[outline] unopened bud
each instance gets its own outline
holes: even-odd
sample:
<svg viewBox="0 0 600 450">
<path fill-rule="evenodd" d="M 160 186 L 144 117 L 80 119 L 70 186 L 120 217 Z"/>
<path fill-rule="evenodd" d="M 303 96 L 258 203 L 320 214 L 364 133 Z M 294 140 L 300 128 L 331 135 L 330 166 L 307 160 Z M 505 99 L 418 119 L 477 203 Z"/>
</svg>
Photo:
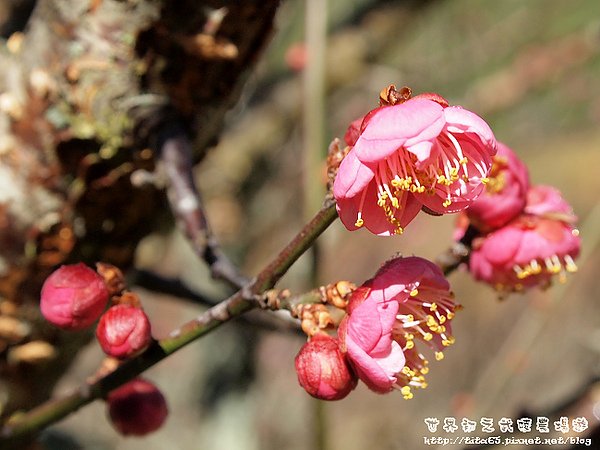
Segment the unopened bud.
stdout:
<svg viewBox="0 0 600 450">
<path fill-rule="evenodd" d="M 299 383 L 311 396 L 324 400 L 338 400 L 344 398 L 356 387 L 357 379 L 351 370 L 343 354 L 340 350 L 337 339 L 325 334 L 319 334 L 312 337 L 300 350 L 295 359 L 295 365 Z"/>
<path fill-rule="evenodd" d="M 113 425 L 121 434 L 141 436 L 153 432 L 162 426 L 168 414 L 168 409 L 165 398 L 155 385 L 141 378 L 137 378 L 111 392 L 107 399 L 109 417 Z"/>
<path fill-rule="evenodd" d="M 79 330 L 87 328 L 95 322 L 102 313 L 108 301 L 109 294 L 102 277 L 83 263 L 62 266 L 47 278 L 42 287 L 40 305 L 41 311 L 46 320 L 61 328 L 71 330 Z"/>
<path fill-rule="evenodd" d="M 152 339 L 151 334 L 151 327 L 148 318 L 142 309 L 124 304 L 120 304 L 109 308 L 101 317 L 95 333 L 100 345 L 105 353 L 110 356 L 121 359 L 129 358 L 141 352 L 148 347 Z"/>
</svg>

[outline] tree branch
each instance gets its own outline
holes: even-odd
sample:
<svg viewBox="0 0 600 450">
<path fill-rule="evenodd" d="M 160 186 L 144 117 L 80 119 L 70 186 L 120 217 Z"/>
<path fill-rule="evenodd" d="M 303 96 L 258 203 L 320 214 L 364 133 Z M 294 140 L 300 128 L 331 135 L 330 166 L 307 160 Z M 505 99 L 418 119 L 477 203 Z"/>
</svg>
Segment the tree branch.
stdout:
<svg viewBox="0 0 600 450">
<path fill-rule="evenodd" d="M 130 380 L 158 362 L 228 321 L 260 306 L 263 294 L 274 286 L 281 277 L 291 266 L 312 244 L 315 240 L 334 220 L 337 216 L 334 202 L 328 199 L 320 210 L 309 223 L 304 226 L 300 231 L 269 265 L 260 272 L 253 282 L 249 283 L 230 297 L 174 331 L 167 338 L 154 342 L 144 353 L 124 363 L 113 372 L 90 383 L 85 383 L 68 396 L 48 401 L 26 413 L 13 416 L 0 431 L 0 444 L 5 448 L 16 448 L 33 434 L 97 399 L 105 397 L 110 391 Z"/>
<path fill-rule="evenodd" d="M 193 177 L 193 155 L 192 146 L 189 138 L 182 126 L 176 123 L 170 123 L 165 125 L 160 133 L 157 145 L 159 154 L 159 159 L 162 164 L 168 180 L 167 194 L 172 211 L 196 253 L 204 260 L 209 267 L 213 278 L 224 280 L 236 289 L 240 289 L 247 284 L 248 280 L 240 274 L 237 268 L 222 251 L 209 226 L 202 202 Z"/>
</svg>

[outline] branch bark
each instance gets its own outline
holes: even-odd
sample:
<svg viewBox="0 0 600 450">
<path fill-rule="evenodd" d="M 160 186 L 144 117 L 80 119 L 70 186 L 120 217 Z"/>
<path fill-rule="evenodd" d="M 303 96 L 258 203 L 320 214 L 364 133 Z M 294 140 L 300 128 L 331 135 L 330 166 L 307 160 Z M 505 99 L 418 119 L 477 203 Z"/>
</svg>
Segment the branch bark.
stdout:
<svg viewBox="0 0 600 450">
<path fill-rule="evenodd" d="M 218 137 L 226 111 L 234 104 L 251 68 L 270 37 L 279 0 L 166 1 L 162 0 L 119 1 L 48 0 L 36 3 L 21 44 L 0 52 L 0 238 L 0 296 L 3 300 L 0 314 L 16 319 L 28 333 L 16 340 L 0 340 L 0 415 L 7 416 L 16 410 L 29 408 L 48 398 L 54 385 L 89 336 L 66 334 L 45 325 L 38 312 L 38 295 L 43 280 L 56 265 L 75 261 L 112 263 L 125 270 L 131 264 L 138 241 L 166 218 L 164 192 L 152 184 L 136 185 L 130 177 L 139 170 L 154 171 L 156 155 L 148 148 L 164 125 L 176 117 L 195 144 L 193 160 L 198 162 Z M 14 350 L 37 341 L 44 353 L 28 360 L 8 357 L 23 354 Z"/>
</svg>

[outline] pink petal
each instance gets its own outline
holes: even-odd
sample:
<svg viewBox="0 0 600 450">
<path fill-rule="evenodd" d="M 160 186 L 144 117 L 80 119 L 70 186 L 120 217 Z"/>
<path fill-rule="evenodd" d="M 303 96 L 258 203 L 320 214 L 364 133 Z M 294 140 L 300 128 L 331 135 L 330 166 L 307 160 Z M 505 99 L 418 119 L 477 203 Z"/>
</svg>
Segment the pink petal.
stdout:
<svg viewBox="0 0 600 450">
<path fill-rule="evenodd" d="M 447 124 L 447 130 L 452 133 L 475 133 L 482 141 L 485 145 L 489 145 L 492 150 L 491 157 L 496 153 L 496 139 L 490 127 L 481 117 L 459 106 L 450 106 L 442 110 Z"/>
<path fill-rule="evenodd" d="M 371 298 L 367 298 L 362 304 L 355 308 L 348 321 L 346 334 L 355 340 L 365 351 L 369 352 L 376 348 L 380 351 L 382 347 L 390 346 L 391 340 L 391 330 L 394 323 L 399 306 L 397 302 L 378 303 Z"/>
<path fill-rule="evenodd" d="M 375 163 L 392 154 L 399 148 L 406 144 L 413 146 L 419 142 L 432 140 L 441 132 L 444 126 L 443 109 L 438 103 L 424 99 L 413 99 L 404 103 L 378 110 L 371 118 L 365 129 L 355 144 L 357 156 L 364 164 Z"/>
<path fill-rule="evenodd" d="M 333 185 L 333 191 L 335 199 L 344 198 L 349 198 L 358 196 L 374 177 L 373 171 L 368 167 L 360 162 L 357 157 L 355 149 L 352 149 L 344 158 L 341 163 Z"/>
</svg>

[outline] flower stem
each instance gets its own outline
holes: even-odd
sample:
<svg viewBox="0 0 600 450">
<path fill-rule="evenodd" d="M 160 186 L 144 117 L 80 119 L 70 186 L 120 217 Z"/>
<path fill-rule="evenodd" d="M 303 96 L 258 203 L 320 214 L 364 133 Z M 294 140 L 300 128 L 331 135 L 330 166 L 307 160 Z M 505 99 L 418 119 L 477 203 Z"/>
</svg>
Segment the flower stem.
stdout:
<svg viewBox="0 0 600 450">
<path fill-rule="evenodd" d="M 313 217 L 267 267 L 262 270 L 256 278 L 233 295 L 172 332 L 167 338 L 155 342 L 143 353 L 119 366 L 115 371 L 92 382 L 86 383 L 70 394 L 64 397 L 50 400 L 26 413 L 13 415 L 0 430 L 0 448 L 17 448 L 33 434 L 58 421 L 87 404 L 97 399 L 105 397 L 110 391 L 130 380 L 158 362 L 226 322 L 259 306 L 262 294 L 273 287 L 291 266 L 312 244 L 316 239 L 335 219 L 337 215 L 334 202 L 328 199 L 318 213 Z"/>
</svg>

